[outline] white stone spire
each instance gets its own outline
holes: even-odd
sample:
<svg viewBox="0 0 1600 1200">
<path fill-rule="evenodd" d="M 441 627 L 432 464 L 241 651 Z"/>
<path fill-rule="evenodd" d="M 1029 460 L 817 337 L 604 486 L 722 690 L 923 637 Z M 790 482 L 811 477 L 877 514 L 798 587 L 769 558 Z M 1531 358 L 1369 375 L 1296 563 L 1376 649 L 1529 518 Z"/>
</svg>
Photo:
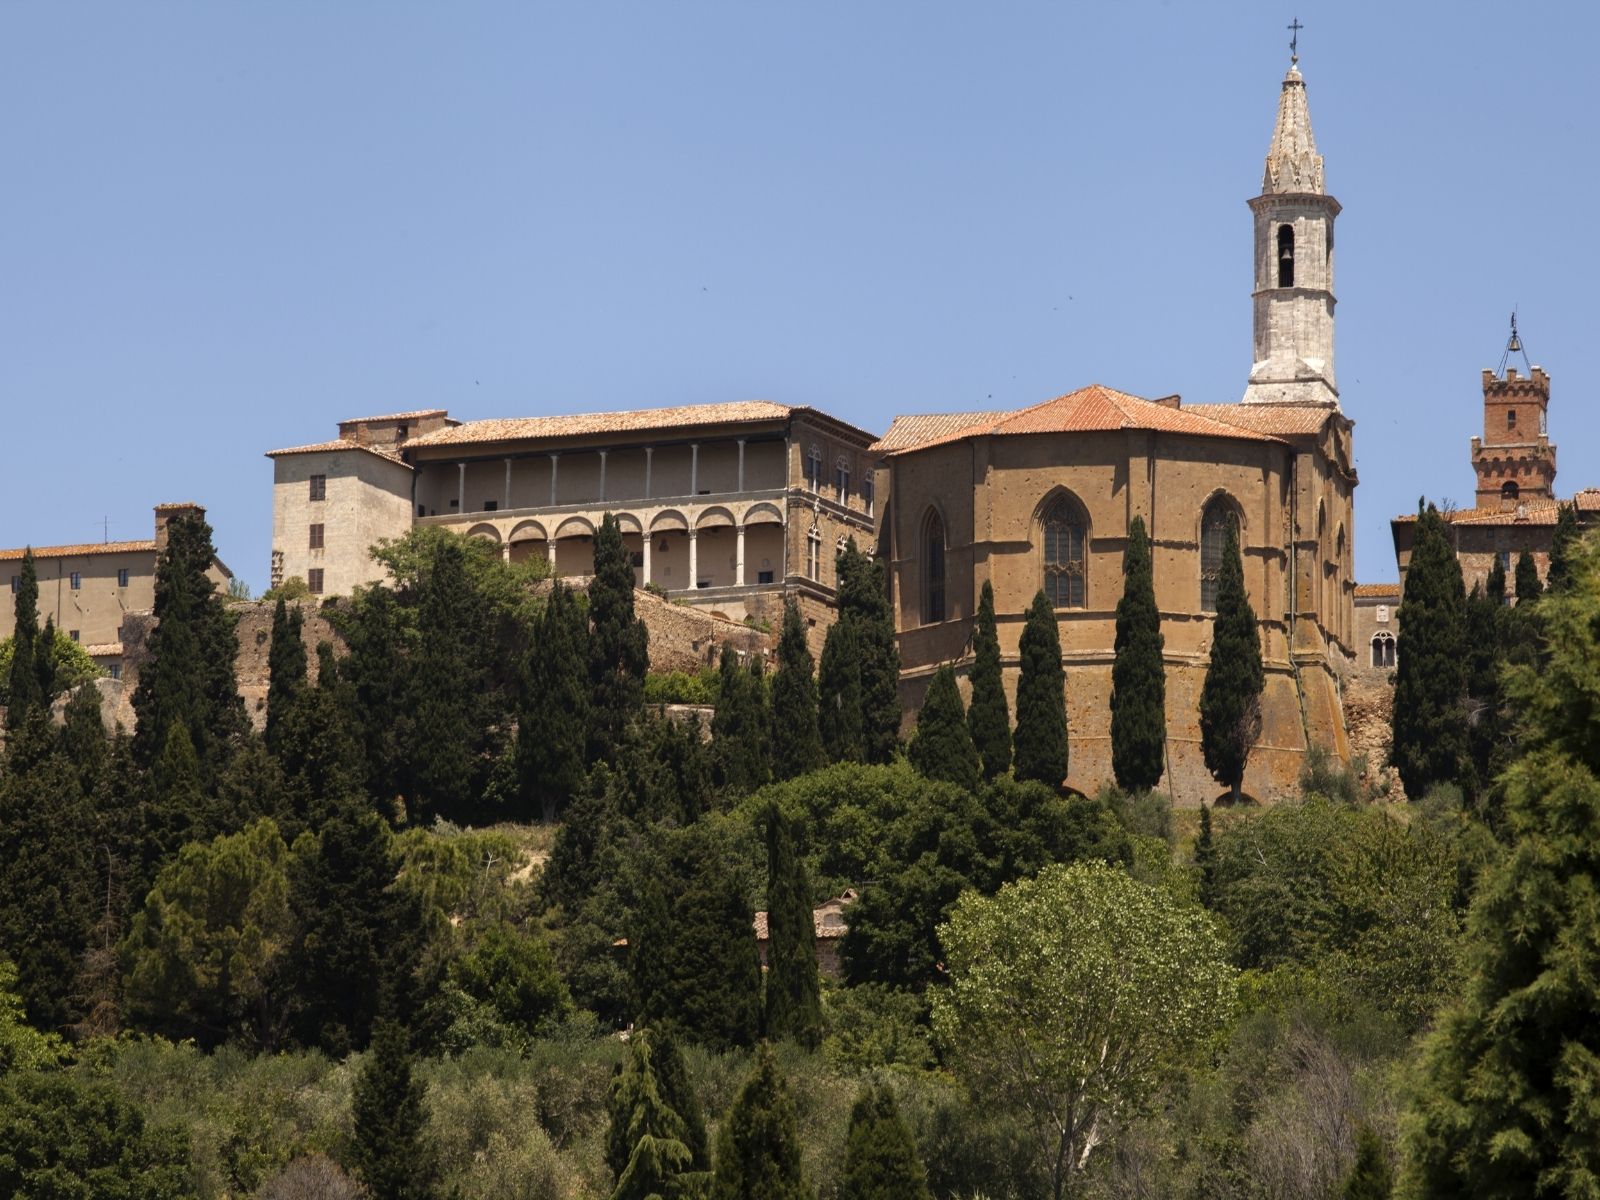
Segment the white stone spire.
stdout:
<svg viewBox="0 0 1600 1200">
<path fill-rule="evenodd" d="M 1255 220 L 1253 323 L 1254 354 L 1244 403 L 1312 405 L 1338 408 L 1338 394 L 1334 370 L 1334 222 L 1340 210 L 1338 201 L 1325 193 L 1323 157 L 1316 152 L 1304 81 L 1295 63 L 1284 78 L 1271 145 L 1267 154 L 1261 194 L 1249 201 Z"/>
<path fill-rule="evenodd" d="M 1323 157 L 1317 153 L 1311 124 L 1305 84 L 1297 65 L 1291 65 L 1283 82 L 1275 128 L 1266 161 L 1262 190 L 1264 194 L 1301 193 L 1324 193 Z"/>
</svg>

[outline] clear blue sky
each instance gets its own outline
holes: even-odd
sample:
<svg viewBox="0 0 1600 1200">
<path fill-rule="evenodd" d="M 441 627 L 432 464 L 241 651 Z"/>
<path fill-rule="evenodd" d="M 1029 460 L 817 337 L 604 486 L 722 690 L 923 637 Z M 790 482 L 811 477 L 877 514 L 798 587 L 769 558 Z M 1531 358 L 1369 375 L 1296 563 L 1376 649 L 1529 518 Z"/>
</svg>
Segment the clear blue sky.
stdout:
<svg viewBox="0 0 1600 1200">
<path fill-rule="evenodd" d="M 437 405 L 464 419 L 753 398 L 812 404 L 877 431 L 897 412 L 1031 404 L 1093 381 L 1193 402 L 1237 400 L 1250 364 L 1251 223 L 1294 15 L 1305 23 L 1301 57 L 1329 188 L 1345 205 L 1338 232 L 1338 371 L 1345 411 L 1357 421 L 1357 571 L 1364 581 L 1395 577 L 1387 520 L 1422 495 L 1471 502 L 1467 440 L 1480 426 L 1479 370 L 1497 364 L 1514 302 L 1533 358 L 1552 372 L 1562 492 L 1600 481 L 1596 323 L 1596 6 L 1584 5 L 901 3 L 207 3 L 0 4 L 0 430 L 0 545 L 95 540 L 149 536 L 152 503 L 192 498 L 208 505 L 223 558 L 258 590 L 267 582 L 271 529 L 271 448 L 332 437 L 339 418 Z"/>
</svg>

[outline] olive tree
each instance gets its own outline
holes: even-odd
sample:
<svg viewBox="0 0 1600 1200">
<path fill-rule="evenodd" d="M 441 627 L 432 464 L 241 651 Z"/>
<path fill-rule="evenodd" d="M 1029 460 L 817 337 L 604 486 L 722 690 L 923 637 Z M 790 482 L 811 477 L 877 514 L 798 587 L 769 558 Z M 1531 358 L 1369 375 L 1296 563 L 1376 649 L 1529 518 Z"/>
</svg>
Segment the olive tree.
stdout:
<svg viewBox="0 0 1600 1200">
<path fill-rule="evenodd" d="M 953 984 L 933 998 L 933 1029 L 980 1100 L 1017 1110 L 1033 1133 L 1057 1200 L 1066 1194 L 1117 1123 L 1140 1108 L 1170 1069 L 1198 1052 L 1227 1024 L 1233 999 L 1235 974 L 1225 957 L 1223 942 L 1209 914 L 1100 863 L 1048 867 L 1034 878 L 1007 885 L 990 899 L 968 892 L 940 931 Z"/>
</svg>

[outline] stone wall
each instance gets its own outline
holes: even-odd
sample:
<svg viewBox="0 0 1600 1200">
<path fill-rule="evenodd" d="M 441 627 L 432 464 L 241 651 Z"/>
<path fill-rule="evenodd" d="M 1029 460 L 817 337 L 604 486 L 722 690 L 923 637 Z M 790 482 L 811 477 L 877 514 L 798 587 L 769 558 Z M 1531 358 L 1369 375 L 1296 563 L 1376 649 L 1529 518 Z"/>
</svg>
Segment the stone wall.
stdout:
<svg viewBox="0 0 1600 1200">
<path fill-rule="evenodd" d="M 1365 759 L 1367 782 L 1393 799 L 1404 799 L 1404 793 L 1397 774 L 1388 764 L 1392 743 L 1392 713 L 1394 689 L 1391 674 L 1377 675 L 1356 673 L 1345 678 L 1342 695 L 1345 717 L 1352 755 Z"/>
<path fill-rule="evenodd" d="M 775 596 L 763 618 L 770 626 L 770 632 L 721 618 L 703 610 L 673 603 L 651 593 L 635 590 L 635 612 L 644 621 L 649 634 L 650 670 L 657 673 L 673 671 L 695 672 L 718 661 L 723 645 L 730 645 L 746 654 L 761 654 L 771 662 L 776 646 L 782 613 L 781 602 Z"/>
</svg>

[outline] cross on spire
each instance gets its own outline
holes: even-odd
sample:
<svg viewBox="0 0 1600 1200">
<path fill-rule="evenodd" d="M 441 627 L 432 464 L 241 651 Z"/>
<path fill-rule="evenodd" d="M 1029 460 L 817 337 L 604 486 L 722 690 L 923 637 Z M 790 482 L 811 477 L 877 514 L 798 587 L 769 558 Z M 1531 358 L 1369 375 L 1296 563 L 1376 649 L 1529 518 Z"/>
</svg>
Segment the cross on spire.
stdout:
<svg viewBox="0 0 1600 1200">
<path fill-rule="evenodd" d="M 1297 64 L 1298 60 L 1297 48 L 1298 36 L 1299 31 L 1305 27 L 1295 17 L 1291 25 L 1286 28 L 1292 33 L 1291 42 L 1291 60 L 1292 64 Z"/>
</svg>

